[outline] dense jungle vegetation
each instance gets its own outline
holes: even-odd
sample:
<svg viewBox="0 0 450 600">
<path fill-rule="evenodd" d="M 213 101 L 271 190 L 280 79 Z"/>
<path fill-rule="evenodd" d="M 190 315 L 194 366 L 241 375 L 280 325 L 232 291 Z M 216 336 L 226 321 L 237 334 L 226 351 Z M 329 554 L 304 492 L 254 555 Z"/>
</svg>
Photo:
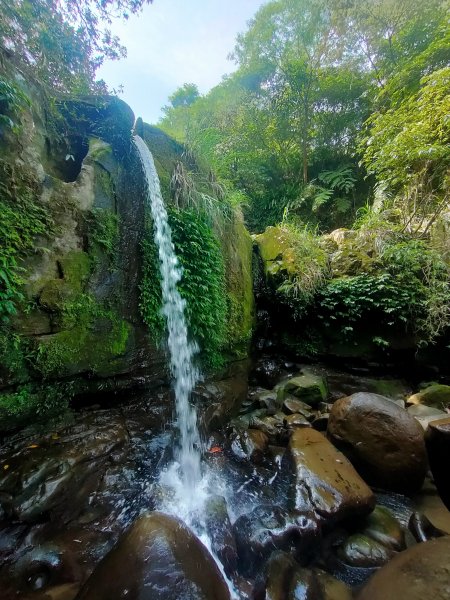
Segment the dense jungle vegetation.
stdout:
<svg viewBox="0 0 450 600">
<path fill-rule="evenodd" d="M 246 349 L 251 332 L 251 298 L 244 301 L 224 290 L 234 276 L 225 252 L 230 227 L 240 228 L 240 210 L 251 233 L 260 234 L 269 226 L 277 226 L 277 238 L 289 251 L 288 269 L 281 265 L 270 291 L 273 303 L 282 305 L 297 323 L 311 323 L 311 315 L 357 346 L 363 323 L 374 322 L 383 330 L 370 332 L 371 341 L 384 351 L 390 347 L 392 337 L 413 336 L 416 347 L 447 340 L 450 322 L 449 246 L 448 217 L 449 200 L 450 50 L 448 2 L 436 0 L 421 5 L 412 0 L 275 0 L 263 5 L 238 39 L 230 56 L 238 68 L 204 96 L 193 82 L 184 84 L 171 95 L 158 127 L 183 145 L 184 159 L 162 178 L 177 250 L 186 273 L 181 285 L 191 329 L 200 342 L 205 367 L 219 368 L 236 340 Z M 1 61 L 12 60 L 29 81 L 37 81 L 45 97 L 47 128 L 61 123 L 60 101 L 95 94 L 117 93 L 96 79 L 96 71 L 105 59 L 118 59 L 127 51 L 110 31 L 111 20 L 139 13 L 146 0 L 0 0 Z M 20 385 L 1 400 L 10 414 L 50 409 L 67 397 L 67 389 L 49 391 L 47 354 L 40 353 L 11 327 L 12 318 L 25 300 L 22 287 L 27 276 L 23 263 L 39 236 L 54 234 L 54 210 L 41 202 L 41 184 L 21 165 L 2 160 L 0 176 L 1 241 L 0 250 L 0 354 Z M 4 71 L 0 77 L 0 127 L 3 135 L 20 135 L 21 115 L 32 107 L 26 89 Z M 155 249 L 149 240 L 143 243 L 144 278 L 140 286 L 142 316 L 154 335 L 161 334 L 160 297 Z M 91 226 L 113 262 L 117 221 L 100 222 L 91 214 Z M 323 346 L 316 329 L 310 334 L 305 326 L 301 354 L 320 354 Z M 91 305 L 89 297 L 82 305 L 88 330 L 96 319 L 110 317 L 110 310 Z M 351 231 L 339 248 L 326 235 L 343 226 Z M 127 330 L 115 323 L 119 347 L 125 347 Z M 38 392 L 30 380 L 30 366 L 33 376 L 40 367 Z M 66 323 L 80 321 L 69 312 Z M 245 328 L 239 326 L 240 314 L 245 314 Z"/>
</svg>

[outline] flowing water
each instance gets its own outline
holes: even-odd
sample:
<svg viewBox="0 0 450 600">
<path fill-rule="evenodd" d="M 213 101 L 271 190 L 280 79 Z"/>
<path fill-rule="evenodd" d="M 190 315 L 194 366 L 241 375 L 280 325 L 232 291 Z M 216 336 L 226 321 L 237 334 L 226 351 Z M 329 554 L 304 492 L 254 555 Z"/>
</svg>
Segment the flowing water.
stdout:
<svg viewBox="0 0 450 600">
<path fill-rule="evenodd" d="M 182 270 L 175 252 L 167 213 L 161 193 L 159 180 L 151 153 L 146 144 L 139 136 L 135 136 L 134 141 L 139 153 L 146 180 L 148 200 L 154 226 L 154 237 L 159 256 L 162 294 L 162 311 L 167 324 L 169 356 L 175 396 L 177 423 L 180 435 L 180 442 L 177 454 L 177 464 L 174 469 L 180 478 L 187 502 L 192 502 L 201 483 L 201 442 L 197 424 L 197 417 L 195 409 L 190 403 L 190 395 L 200 375 L 192 362 L 197 349 L 195 342 L 189 341 L 185 313 L 185 301 L 181 296 L 177 287 L 182 275 Z"/>
</svg>

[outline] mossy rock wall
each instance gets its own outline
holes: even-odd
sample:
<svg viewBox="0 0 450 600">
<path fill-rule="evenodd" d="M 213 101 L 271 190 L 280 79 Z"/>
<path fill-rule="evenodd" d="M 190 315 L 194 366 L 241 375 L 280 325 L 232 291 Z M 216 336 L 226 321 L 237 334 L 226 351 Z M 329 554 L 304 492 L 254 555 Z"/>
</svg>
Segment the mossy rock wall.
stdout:
<svg viewBox="0 0 450 600">
<path fill-rule="evenodd" d="M 142 384 L 160 383 L 167 373 L 165 355 L 150 343 L 146 328 L 140 316 L 138 287 L 142 276 L 141 242 L 144 231 L 145 188 L 139 159 L 132 143 L 131 133 L 134 117 L 130 108 L 118 99 L 105 97 L 66 101 L 63 106 L 49 107 L 37 84 L 23 79 L 20 74 L 10 67 L 1 73 L 27 94 L 31 102 L 17 117 L 17 132 L 4 129 L 1 142 L 3 173 L 11 175 L 0 183 L 20 195 L 28 179 L 37 183 L 30 194 L 16 205 L 24 212 L 29 205 L 47 224 L 33 239 L 33 245 L 12 257 L 17 263 L 17 279 L 22 282 L 19 294 L 7 301 L 16 308 L 3 319 L 0 334 L 0 430 L 9 405 L 14 409 L 14 395 L 29 394 L 60 381 L 70 382 L 74 391 L 127 387 Z M 21 198 L 3 197 L 13 213 L 15 201 Z M 6 247 L 2 247 L 2 256 L 8 256 Z"/>
</svg>

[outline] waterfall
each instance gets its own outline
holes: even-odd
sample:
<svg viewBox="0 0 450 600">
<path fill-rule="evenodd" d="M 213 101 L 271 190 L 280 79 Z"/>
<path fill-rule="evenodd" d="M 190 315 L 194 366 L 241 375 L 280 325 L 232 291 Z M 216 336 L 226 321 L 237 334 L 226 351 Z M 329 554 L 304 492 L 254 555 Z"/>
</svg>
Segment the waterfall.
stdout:
<svg viewBox="0 0 450 600">
<path fill-rule="evenodd" d="M 200 375 L 192 362 L 197 349 L 196 344 L 189 341 L 185 314 L 185 301 L 181 296 L 177 287 L 182 275 L 182 270 L 175 253 L 168 217 L 161 192 L 159 180 L 151 153 L 144 141 L 136 134 L 134 142 L 139 154 L 146 181 L 148 203 L 150 208 L 154 226 L 154 237 L 159 256 L 162 294 L 162 310 L 167 326 L 171 373 L 173 378 L 176 407 L 177 424 L 180 435 L 180 444 L 177 450 L 178 469 L 186 500 L 192 499 L 194 492 L 201 481 L 200 435 L 197 426 L 197 413 L 190 403 L 190 395 Z"/>
</svg>

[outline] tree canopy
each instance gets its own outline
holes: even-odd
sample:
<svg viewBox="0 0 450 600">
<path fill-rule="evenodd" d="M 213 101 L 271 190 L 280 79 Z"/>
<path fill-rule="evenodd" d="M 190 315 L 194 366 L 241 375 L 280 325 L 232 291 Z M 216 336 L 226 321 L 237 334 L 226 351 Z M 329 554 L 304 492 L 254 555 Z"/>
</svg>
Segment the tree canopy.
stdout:
<svg viewBox="0 0 450 600">
<path fill-rule="evenodd" d="M 232 55 L 238 70 L 204 96 L 189 103 L 170 104 L 160 124 L 167 132 L 188 145 L 212 164 L 221 177 L 247 196 L 249 205 L 246 212 L 248 225 L 258 231 L 280 219 L 287 212 L 324 229 L 352 222 L 357 210 L 369 200 L 376 183 L 388 187 L 391 195 L 400 195 L 399 180 L 406 168 L 405 179 L 434 172 L 431 195 L 442 197 L 446 159 L 448 119 L 443 116 L 448 108 L 448 77 L 445 70 L 449 65 L 448 21 L 445 4 L 438 0 L 420 6 L 412 0 L 275 0 L 264 5 L 250 22 L 247 31 L 239 35 Z M 417 119 L 417 106 L 423 113 L 423 119 Z"/>
<path fill-rule="evenodd" d="M 28 67 L 41 82 L 55 92 L 71 92 L 104 91 L 105 86 L 95 82 L 95 72 L 105 59 L 116 59 L 125 55 L 126 51 L 117 37 L 112 34 L 109 26 L 114 18 L 127 18 L 153 0 L 0 0 L 0 43 L 23 67 Z"/>
</svg>

